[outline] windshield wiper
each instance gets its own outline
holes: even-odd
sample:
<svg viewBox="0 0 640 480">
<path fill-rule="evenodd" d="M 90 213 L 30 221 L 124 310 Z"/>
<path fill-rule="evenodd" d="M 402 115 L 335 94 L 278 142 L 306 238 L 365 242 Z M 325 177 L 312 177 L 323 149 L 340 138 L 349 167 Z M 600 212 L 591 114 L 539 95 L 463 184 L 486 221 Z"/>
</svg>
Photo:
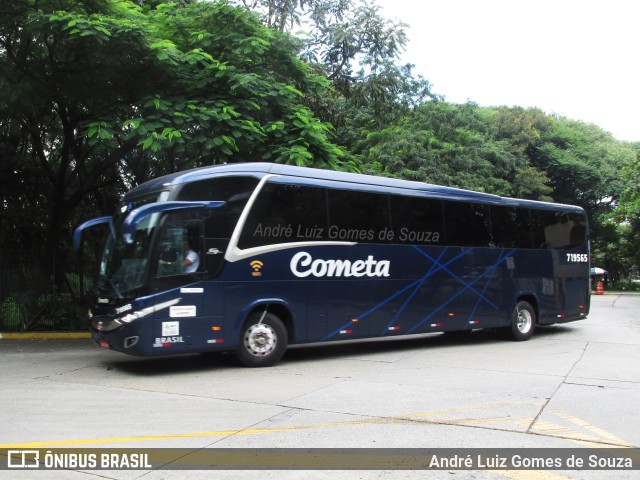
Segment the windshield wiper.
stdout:
<svg viewBox="0 0 640 480">
<path fill-rule="evenodd" d="M 120 291 L 116 285 L 116 283 L 113 279 L 109 278 L 107 278 L 107 279 L 113 290 L 116 294 L 119 300 L 123 299 L 124 298 Z"/>
<path fill-rule="evenodd" d="M 118 299 L 121 300 L 125 297 L 121 293 L 115 281 L 111 278 L 104 276 L 98 281 L 95 287 L 97 296 L 107 295 L 112 292 L 115 293 Z M 110 288 L 105 285 L 105 281 L 109 283 Z"/>
</svg>

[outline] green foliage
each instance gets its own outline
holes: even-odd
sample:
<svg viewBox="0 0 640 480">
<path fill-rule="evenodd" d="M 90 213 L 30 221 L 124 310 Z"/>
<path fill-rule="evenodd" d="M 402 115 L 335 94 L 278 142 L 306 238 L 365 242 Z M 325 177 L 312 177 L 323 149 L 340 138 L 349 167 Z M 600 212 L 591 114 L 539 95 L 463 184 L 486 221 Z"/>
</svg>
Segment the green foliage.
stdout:
<svg viewBox="0 0 640 480">
<path fill-rule="evenodd" d="M 616 220 L 629 222 L 637 229 L 640 225 L 640 144 L 635 147 L 635 159 L 624 166 L 621 172 L 621 179 L 624 185 L 621 195 L 619 208 L 615 212 L 613 216 Z"/>
<path fill-rule="evenodd" d="M 640 243 L 640 236 L 636 227 L 629 223 L 620 223 L 611 220 L 610 215 L 596 220 L 596 228 L 595 235 L 592 235 L 592 254 L 591 265 L 603 268 L 608 271 L 610 281 L 617 283 L 632 274 L 637 274 L 640 266 L 640 251 L 637 247 Z"/>
<path fill-rule="evenodd" d="M 0 323 L 4 329 L 11 331 L 18 331 L 26 322 L 26 311 L 24 306 L 20 304 L 12 297 L 7 297 L 0 305 Z"/>
<path fill-rule="evenodd" d="M 636 292 L 640 292 L 640 281 L 627 278 L 625 278 L 617 281 L 611 285 L 610 289 L 617 291 Z"/>
<path fill-rule="evenodd" d="M 529 148 L 536 145 L 540 142 L 542 134 L 551 128 L 553 122 L 553 118 L 547 115 L 541 110 L 536 108 L 510 107 L 501 107 L 497 108 L 484 108 L 481 113 L 490 129 L 492 136 L 499 140 L 507 140 L 515 152 L 525 154 Z"/>
<path fill-rule="evenodd" d="M 489 134 L 490 126 L 486 123 L 477 106 L 473 104 L 455 105 L 439 101 L 424 104 L 406 114 L 401 122 L 381 130 L 362 130 L 360 140 L 355 143 L 354 148 L 365 165 L 373 163 L 379 173 L 415 180 L 497 194 L 525 198 L 548 200 L 551 189 L 545 185 L 548 180 L 544 174 L 531 167 L 524 155 L 518 155 L 510 141 L 493 139 Z"/>
<path fill-rule="evenodd" d="M 612 241 L 620 245 L 624 252 L 622 260 L 622 271 L 630 271 L 637 275 L 640 271 L 640 148 L 640 144 L 631 145 L 636 158 L 623 166 L 620 176 L 624 186 L 623 186 L 618 207 L 605 217 L 607 224 L 614 224 L 618 226 L 618 235 Z M 603 242 L 605 249 L 607 244 Z"/>
<path fill-rule="evenodd" d="M 550 128 L 541 135 L 540 142 L 530 147 L 529 152 L 532 165 L 547 172 L 554 192 L 554 199 L 561 202 L 575 203 L 589 209 L 603 209 L 611 208 L 620 196 L 622 185 L 619 173 L 623 166 L 633 158 L 632 151 L 626 149 L 598 127 L 559 117 L 551 123 Z"/>
<path fill-rule="evenodd" d="M 145 34 L 150 38 L 150 52 L 169 80 L 166 88 L 161 88 L 153 95 L 143 96 L 135 109 L 136 115 L 110 127 L 124 138 L 135 139 L 143 154 L 129 160 L 135 175 L 146 168 L 136 168 L 138 163 L 167 165 L 166 172 L 175 169 L 172 159 L 183 158 L 186 162 L 176 168 L 231 161 L 280 160 L 291 158 L 304 165 L 338 165 L 340 153 L 329 141 L 330 125 L 313 120 L 313 113 L 303 109 L 301 88 L 320 88 L 322 82 L 316 79 L 308 67 L 294 56 L 295 45 L 285 36 L 262 26 L 256 16 L 243 10 L 230 7 L 225 3 L 196 3 L 171 7 L 167 4 L 146 12 Z M 315 126 L 311 131 L 300 127 L 298 119 L 302 116 Z"/>
<path fill-rule="evenodd" d="M 308 88 L 303 102 L 321 118 L 336 127 L 336 138 L 339 144 L 350 145 L 352 130 L 365 122 L 383 128 L 426 99 L 434 97 L 429 82 L 421 77 L 414 78 L 411 65 L 399 66 L 397 61 L 407 42 L 404 24 L 391 21 L 383 17 L 377 5 L 360 0 L 235 0 L 235 4 L 243 4 L 260 11 L 265 24 L 278 30 L 296 32 L 296 28 L 302 29 L 305 34 L 296 36 L 301 57 L 308 62 L 326 83 L 330 83 L 331 91 L 321 88 Z"/>
<path fill-rule="evenodd" d="M 64 331 L 74 331 L 81 328 L 81 323 L 77 317 L 72 299 L 68 296 L 55 293 L 42 294 L 35 299 L 32 294 L 26 293 L 17 298 L 12 296 L 6 297 L 0 304 L 0 327 L 7 331 L 53 330 Z"/>
<path fill-rule="evenodd" d="M 223 2 L 148 2 L 143 5 L 127 0 L 108 0 L 39 2 L 20 0 L 5 5 L 0 23 L 0 153 L 3 159 L 0 169 L 0 222 L 8 227 L 0 229 L 0 247 L 30 250 L 44 246 L 57 250 L 55 265 L 64 265 L 67 238 L 86 210 L 97 216 L 96 204 L 110 213 L 115 198 L 134 185 L 165 173 L 196 166 L 243 161 L 280 161 L 302 165 L 338 168 L 344 153 L 329 140 L 334 131 L 329 123 L 318 120 L 302 101 L 306 90 L 320 96 L 328 83 L 296 56 L 297 43 L 285 34 L 263 27 L 257 15 Z M 61 289 L 63 276 L 54 276 Z"/>
<path fill-rule="evenodd" d="M 75 315 L 72 301 L 68 297 L 66 300 L 63 296 L 53 293 L 43 295 L 38 298 L 37 304 L 40 310 L 35 320 L 38 328 L 42 330 L 75 330 L 78 325 Z"/>
<path fill-rule="evenodd" d="M 69 286 L 74 295 L 81 297 L 85 294 L 92 291 L 93 288 L 94 276 L 91 275 L 85 276 L 81 279 L 79 274 L 74 272 L 75 273 L 69 273 L 66 275 Z"/>
</svg>

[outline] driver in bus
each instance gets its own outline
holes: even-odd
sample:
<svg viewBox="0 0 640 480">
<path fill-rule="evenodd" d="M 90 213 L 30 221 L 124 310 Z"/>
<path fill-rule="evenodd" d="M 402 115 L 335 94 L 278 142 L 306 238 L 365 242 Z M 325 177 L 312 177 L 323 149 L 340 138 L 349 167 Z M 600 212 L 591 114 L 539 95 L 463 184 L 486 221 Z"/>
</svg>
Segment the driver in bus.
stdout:
<svg viewBox="0 0 640 480">
<path fill-rule="evenodd" d="M 196 272 L 199 266 L 200 260 L 199 255 L 193 250 L 191 245 L 189 241 L 186 239 L 183 243 L 184 258 L 183 261 L 183 269 L 184 273 L 191 273 Z"/>
</svg>

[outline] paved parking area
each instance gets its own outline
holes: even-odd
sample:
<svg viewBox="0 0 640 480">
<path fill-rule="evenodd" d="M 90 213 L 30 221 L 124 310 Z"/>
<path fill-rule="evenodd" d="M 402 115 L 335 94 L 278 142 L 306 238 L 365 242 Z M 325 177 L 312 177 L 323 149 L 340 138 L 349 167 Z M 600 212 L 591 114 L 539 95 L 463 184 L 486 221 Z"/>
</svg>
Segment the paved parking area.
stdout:
<svg viewBox="0 0 640 480">
<path fill-rule="evenodd" d="M 528 448 L 640 447 L 640 295 L 592 296 L 592 314 L 583 321 L 540 329 L 531 341 L 518 343 L 498 339 L 490 332 L 475 331 L 469 338 L 455 339 L 441 335 L 417 336 L 400 339 L 292 348 L 277 366 L 260 370 L 241 367 L 231 355 L 191 356 L 151 359 L 130 357 L 94 347 L 88 339 L 0 340 L 0 410 L 3 418 L 0 430 L 0 448 L 186 448 L 195 452 L 205 448 Z M 637 471 L 400 471 L 313 471 L 306 475 L 312 478 L 397 478 L 556 479 L 637 478 Z M 194 478 L 194 472 L 157 470 L 147 471 L 56 471 L 55 478 L 93 478 L 134 479 Z M 300 471 L 227 471 L 206 473 L 206 478 L 300 478 Z M 45 478 L 47 472 L 2 472 L 3 478 Z"/>
</svg>

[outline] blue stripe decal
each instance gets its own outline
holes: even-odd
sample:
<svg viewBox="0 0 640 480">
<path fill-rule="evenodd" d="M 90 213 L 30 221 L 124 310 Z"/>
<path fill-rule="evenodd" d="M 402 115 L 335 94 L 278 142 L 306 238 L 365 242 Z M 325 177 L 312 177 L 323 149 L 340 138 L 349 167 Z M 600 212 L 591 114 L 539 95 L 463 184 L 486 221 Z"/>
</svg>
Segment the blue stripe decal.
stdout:
<svg viewBox="0 0 640 480">
<path fill-rule="evenodd" d="M 504 249 L 502 249 L 497 262 L 493 266 L 489 268 L 489 277 L 482 292 L 482 296 L 479 296 L 473 309 L 468 319 L 467 325 L 469 325 L 475 315 L 478 308 L 483 298 L 487 298 L 484 295 L 492 280 L 494 276 L 496 270 L 499 264 L 503 262 L 506 258 L 512 255 L 516 251 L 514 250 L 509 251 L 505 256 L 504 253 Z M 497 311 L 499 307 L 492 304 L 493 308 Z"/>
<path fill-rule="evenodd" d="M 416 285 L 421 283 L 422 279 L 418 279 L 386 299 L 366 312 L 361 315 L 357 316 L 358 320 L 364 318 L 372 313 L 376 311 L 387 303 L 391 301 L 404 293 Z M 339 334 L 341 330 L 354 326 L 353 322 L 348 322 L 343 325 L 323 338 L 322 341 L 326 341 Z"/>
<path fill-rule="evenodd" d="M 410 292 L 406 299 L 380 334 L 382 336 L 387 335 L 391 328 L 399 319 L 427 280 L 438 272 L 443 271 L 462 284 L 463 288 L 433 310 L 404 333 L 413 333 L 465 292 L 470 291 L 478 297 L 476 302 L 468 319 L 468 323 L 472 320 L 482 302 L 488 305 L 495 310 L 499 310 L 499 306 L 486 297 L 486 293 L 493 279 L 498 266 L 514 253 L 515 249 L 507 250 L 501 249 L 497 259 L 494 264 L 489 267 L 469 283 L 450 270 L 448 267 L 475 250 L 475 248 L 469 248 L 462 251 L 457 255 L 443 263 L 443 258 L 448 251 L 448 247 L 444 248 L 436 259 L 417 246 L 412 246 L 416 251 L 431 262 L 429 269 L 425 275 L 418 279 L 413 281 L 408 285 L 356 317 L 358 320 L 362 320 L 395 299 L 406 293 Z M 357 326 L 352 322 L 348 322 L 327 335 L 321 340 L 329 340 L 340 334 L 340 331 Z M 481 290 L 474 286 L 484 279 L 486 280 Z"/>
<path fill-rule="evenodd" d="M 488 276 L 487 283 L 485 287 L 485 291 L 493 277 L 493 274 L 497 268 L 497 266 L 501 263 L 515 251 L 515 248 L 506 254 L 502 252 L 494 265 L 489 268 L 476 278 L 472 282 L 468 284 L 460 279 L 459 280 L 466 286 L 438 307 L 433 310 L 430 314 L 425 317 L 410 329 L 409 329 L 408 333 L 413 333 L 425 323 L 451 303 L 457 298 L 468 290 L 471 290 L 479 296 L 479 300 L 485 300 L 496 309 L 499 309 L 493 303 L 488 301 L 485 297 L 472 287 L 483 278 Z"/>
<path fill-rule="evenodd" d="M 449 247 L 444 248 L 439 257 L 437 262 L 432 263 L 431 267 L 427 273 L 420 279 L 419 283 L 414 290 L 391 320 L 387 325 L 384 330 L 381 334 L 381 336 L 387 335 L 390 330 L 389 330 L 400 317 L 403 312 L 410 303 L 413 298 L 418 292 L 428 278 L 439 269 L 436 269 L 436 265 L 441 263 L 438 263 L 446 253 Z"/>
<path fill-rule="evenodd" d="M 409 302 L 428 278 L 443 268 L 436 268 L 436 265 L 441 265 L 433 261 L 429 270 L 422 278 L 414 281 L 410 284 L 365 312 L 357 316 L 358 320 L 365 318 L 369 315 L 412 288 L 415 287 L 414 291 L 403 305 L 402 309 L 409 305 Z M 343 325 L 323 338 L 323 341 L 328 340 L 339 334 L 341 330 L 355 326 L 351 321 Z M 452 263 L 473 249 L 465 251 L 448 261 L 445 265 Z M 440 260 L 446 253 L 448 248 L 446 246 L 439 257 Z M 393 323 L 397 318 L 397 314 L 396 316 L 391 322 Z"/>
<path fill-rule="evenodd" d="M 457 280 L 465 286 L 465 290 L 470 288 L 475 294 L 479 296 L 497 311 L 498 307 L 494 303 L 487 299 L 479 292 L 474 288 L 472 288 L 472 284 L 468 284 L 461 278 L 446 267 L 448 265 L 452 262 L 449 262 L 441 268 L 453 278 Z M 438 262 L 429 255 L 416 247 L 413 247 L 433 262 Z M 471 249 L 466 250 L 462 253 L 468 253 L 475 249 L 471 248 Z M 483 276 L 487 274 L 489 272 L 484 272 Z M 490 267 L 494 270 L 495 264 L 494 267 Z"/>
</svg>

